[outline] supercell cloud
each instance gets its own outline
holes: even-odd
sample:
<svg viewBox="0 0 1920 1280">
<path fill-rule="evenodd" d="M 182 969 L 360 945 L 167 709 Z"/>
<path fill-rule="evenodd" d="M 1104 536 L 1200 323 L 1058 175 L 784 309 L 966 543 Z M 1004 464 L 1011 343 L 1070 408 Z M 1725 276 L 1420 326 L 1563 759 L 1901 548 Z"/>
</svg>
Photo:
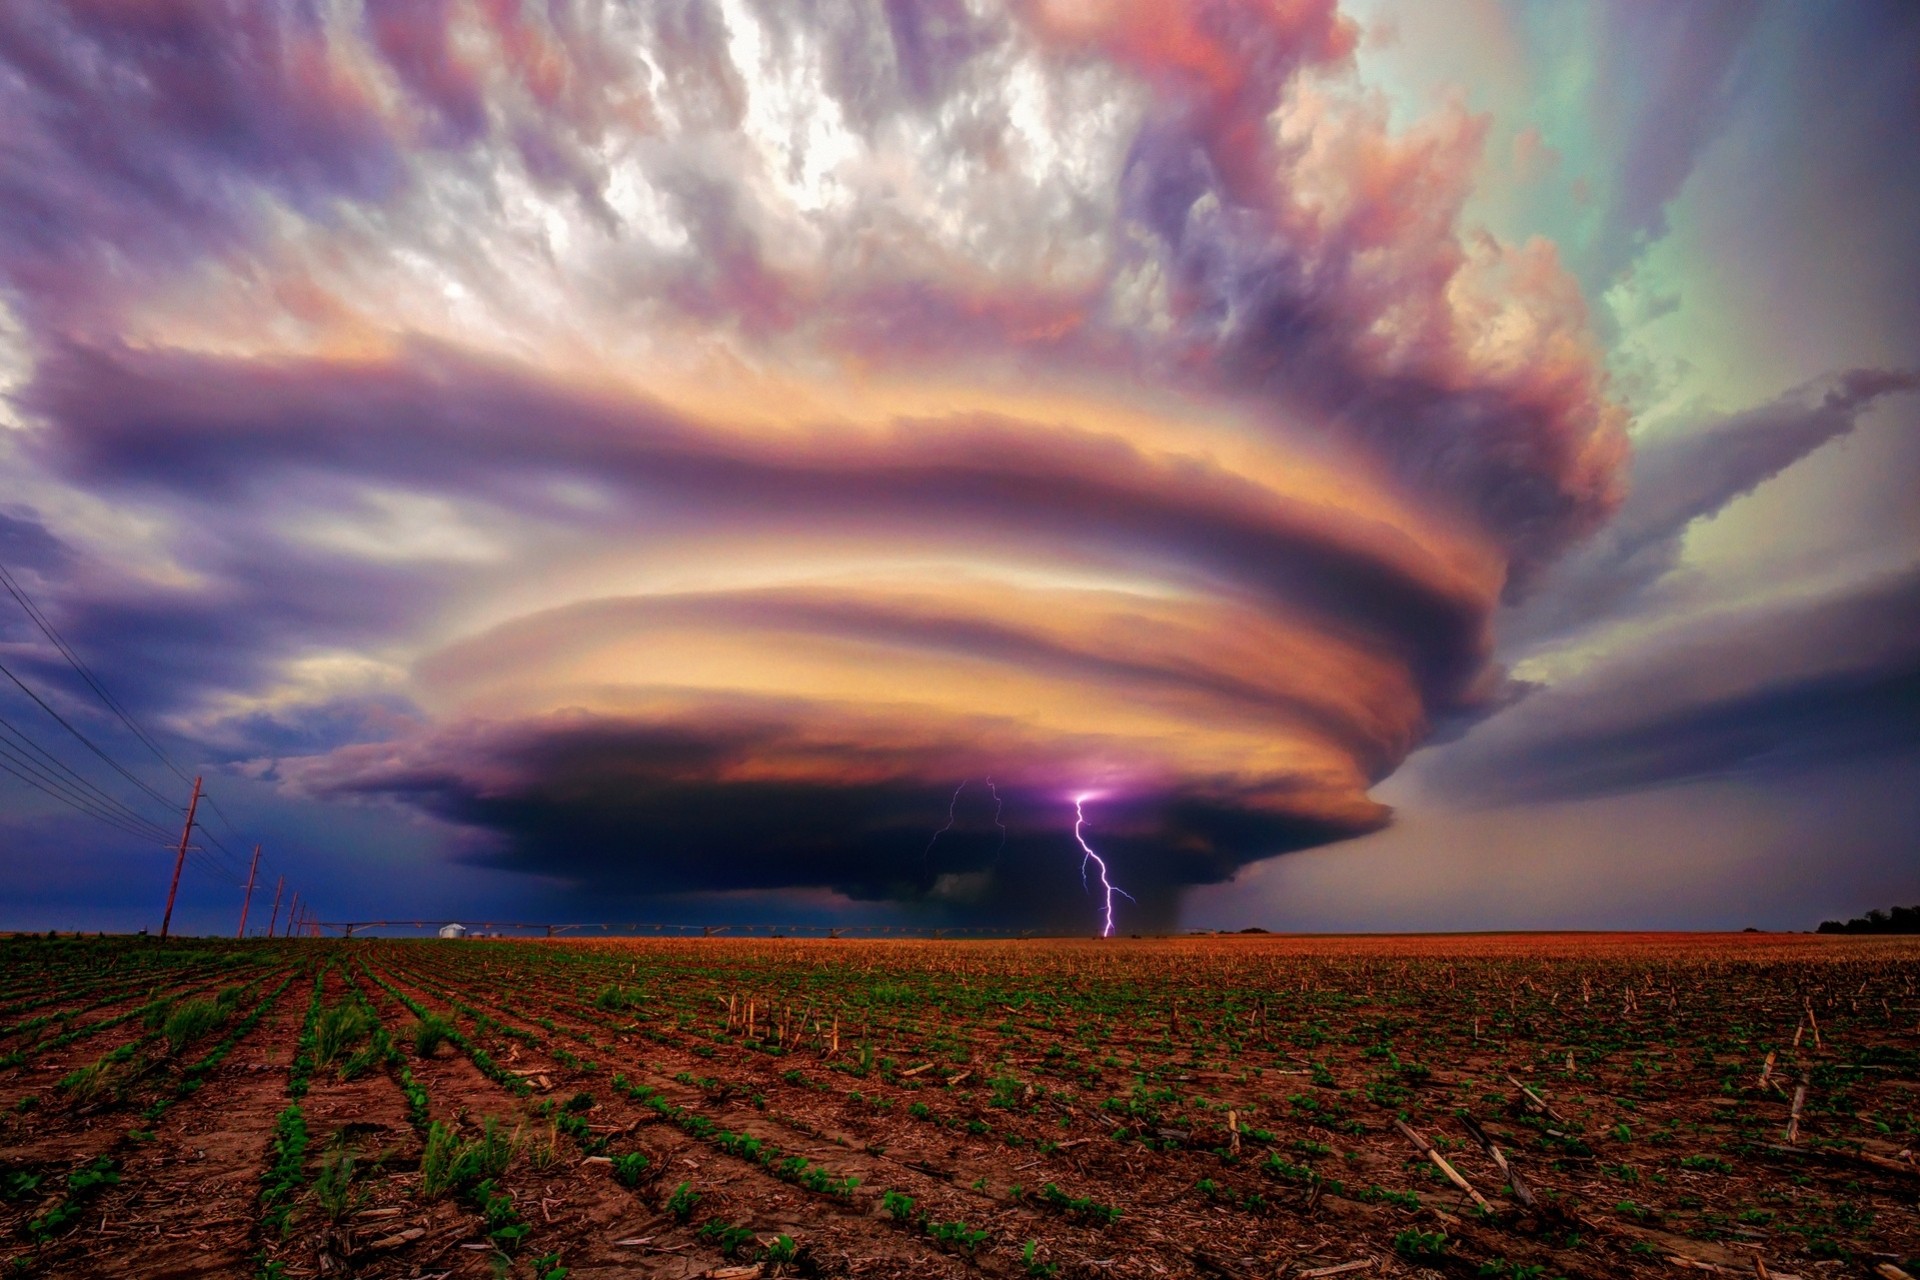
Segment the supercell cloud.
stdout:
<svg viewBox="0 0 1920 1280">
<path fill-rule="evenodd" d="M 16 5 L 0 15 L 0 239 L 11 466 L 73 495 L 51 503 L 15 483 L 0 535 L 94 568 L 37 578 L 93 651 L 154 667 L 145 709 L 228 747 L 293 795 L 399 806 L 456 829 L 466 857 L 570 884 L 590 898 L 809 888 L 1038 924 L 1062 900 L 1080 921 L 1072 797 L 1089 794 L 1090 834 L 1141 902 L 1130 924 L 1169 926 L 1181 887 L 1223 879 L 1251 860 L 1376 829 L 1388 815 L 1368 794 L 1444 718 L 1469 717 L 1501 695 L 1489 621 L 1618 506 L 1626 446 L 1577 287 L 1548 242 L 1505 243 L 1465 221 L 1486 122 L 1451 106 L 1400 127 L 1353 65 L 1358 28 L 1329 3 L 667 4 L 577 11 L 500 5 L 225 5 Z M 1678 494 L 1647 517 L 1656 544 L 1712 495 Z M 964 779 L 953 835 L 925 848 Z"/>
</svg>

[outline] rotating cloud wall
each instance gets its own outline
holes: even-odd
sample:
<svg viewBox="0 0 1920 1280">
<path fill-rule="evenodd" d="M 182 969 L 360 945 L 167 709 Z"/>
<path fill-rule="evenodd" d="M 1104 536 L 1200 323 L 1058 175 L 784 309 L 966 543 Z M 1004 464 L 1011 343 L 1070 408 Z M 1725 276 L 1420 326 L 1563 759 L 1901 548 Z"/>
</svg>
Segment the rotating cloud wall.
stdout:
<svg viewBox="0 0 1920 1280">
<path fill-rule="evenodd" d="M 999 922 L 1083 923 L 1074 799 L 1121 885 L 1126 928 L 1170 925 L 1181 887 L 1224 879 L 1250 861 L 1378 828 L 1389 816 L 1367 793 L 1440 723 L 1474 715 L 1503 696 L 1490 656 L 1493 611 L 1614 510 L 1626 446 L 1576 288 L 1547 242 L 1508 244 L 1463 224 L 1484 123 L 1453 107 L 1398 129 L 1352 68 L 1357 28 L 1326 2 L 1264 4 L 667 5 L 536 14 L 516 6 L 30 6 L 4 14 L 5 112 L 23 124 L 0 178 L 18 450 L 157 530 L 144 607 L 155 640 L 209 591 L 255 607 L 189 693 L 204 725 L 255 745 L 256 770 L 299 794 L 397 804 L 465 834 L 468 857 L 557 880 L 599 900 L 739 890 L 825 890 Z"/>
</svg>

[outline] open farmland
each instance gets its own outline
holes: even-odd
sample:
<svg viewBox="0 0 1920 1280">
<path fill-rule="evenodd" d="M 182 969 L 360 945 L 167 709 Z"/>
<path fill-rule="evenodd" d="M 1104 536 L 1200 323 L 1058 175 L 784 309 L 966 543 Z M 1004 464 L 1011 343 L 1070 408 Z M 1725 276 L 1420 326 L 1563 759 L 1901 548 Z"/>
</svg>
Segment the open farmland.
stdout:
<svg viewBox="0 0 1920 1280">
<path fill-rule="evenodd" d="M 0 943 L 0 1224 L 8 1274 L 470 1276 L 1359 1276 L 1870 1275 L 1919 1255 L 1920 943 L 1892 937 L 1531 935 L 1427 938 L 1234 938 L 1115 941 L 172 942 L 16 939 Z"/>
</svg>

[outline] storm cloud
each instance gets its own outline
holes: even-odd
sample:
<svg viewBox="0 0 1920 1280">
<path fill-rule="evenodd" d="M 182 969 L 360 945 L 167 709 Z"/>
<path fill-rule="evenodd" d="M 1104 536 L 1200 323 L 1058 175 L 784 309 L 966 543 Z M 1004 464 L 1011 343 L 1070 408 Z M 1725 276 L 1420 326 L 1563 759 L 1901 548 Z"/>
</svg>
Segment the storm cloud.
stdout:
<svg viewBox="0 0 1920 1280">
<path fill-rule="evenodd" d="M 1054 6 L 676 4 L 585 15 L 461 4 L 291 10 L 177 1 L 133 10 L 73 2 L 7 15 L 0 92 L 21 140 L 0 154 L 0 266 L 19 333 L 11 460 L 100 504 L 68 513 L 81 558 L 109 556 L 108 518 L 138 521 L 145 562 L 62 591 L 60 616 L 155 699 L 149 706 L 300 797 L 396 805 L 482 840 L 468 858 L 568 884 L 584 898 L 812 887 L 985 919 L 1057 924 L 1083 909 L 1071 814 L 1081 798 L 1142 928 L 1170 926 L 1181 887 L 1219 881 L 1252 860 L 1377 829 L 1389 816 L 1367 793 L 1444 719 L 1472 718 L 1498 698 L 1491 619 L 1619 507 L 1626 443 L 1578 289 L 1549 242 L 1506 243 L 1464 222 L 1486 124 L 1454 106 L 1398 130 L 1353 71 L 1357 28 L 1330 3 Z M 1649 554 L 1712 495 L 1659 493 L 1636 543 L 1606 563 Z M 1825 431 L 1889 388 L 1857 378 L 1821 411 Z M 923 852 L 966 781 L 967 821 Z"/>
<path fill-rule="evenodd" d="M 1451 794 L 1485 803 L 1589 798 L 1721 778 L 1784 779 L 1867 760 L 1920 755 L 1920 575 L 1910 571 L 1829 594 L 1733 609 L 1676 627 L 1628 657 L 1539 693 L 1485 725 L 1433 761 L 1434 779 Z"/>
<path fill-rule="evenodd" d="M 1632 494 L 1608 527 L 1557 568 L 1547 586 L 1505 620 L 1503 632 L 1513 644 L 1535 643 L 1604 618 L 1631 615 L 1644 596 L 1679 566 L 1686 531 L 1825 445 L 1852 432 L 1861 418 L 1887 397 L 1920 389 L 1920 373 L 1905 370 L 1855 369 L 1832 374 L 1788 392 L 1769 403 L 1643 444 L 1634 453 Z"/>
</svg>

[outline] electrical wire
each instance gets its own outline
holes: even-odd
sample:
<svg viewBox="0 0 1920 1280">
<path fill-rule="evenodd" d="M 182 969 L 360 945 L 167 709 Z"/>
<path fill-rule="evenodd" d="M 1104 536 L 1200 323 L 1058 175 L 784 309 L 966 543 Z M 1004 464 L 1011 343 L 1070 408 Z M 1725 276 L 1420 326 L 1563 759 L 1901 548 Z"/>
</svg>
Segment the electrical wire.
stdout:
<svg viewBox="0 0 1920 1280">
<path fill-rule="evenodd" d="M 204 850 L 190 845 L 188 852 L 189 858 L 204 872 L 236 888 L 243 887 L 244 881 L 213 860 Z"/>
<path fill-rule="evenodd" d="M 36 768 L 61 785 L 82 795 L 91 804 L 114 812 L 125 820 L 161 831 L 166 829 L 148 816 L 132 808 L 79 773 L 5 717 L 0 717 L 0 741 L 13 740 L 16 750 L 23 748 L 39 757 Z M 65 775 L 61 779 L 53 770 Z"/>
<path fill-rule="evenodd" d="M 0 717 L 0 727 L 9 737 L 0 737 L 0 770 L 80 813 L 144 841 L 172 847 L 175 839 L 164 827 L 82 775 L 16 725 Z M 0 584 L 100 702 L 163 765 L 184 783 L 189 774 L 161 748 L 156 740 L 108 690 L 4 563 L 0 563 Z M 0 663 L 0 672 L 101 761 L 171 814 L 180 812 L 172 802 L 132 773 L 51 706 L 13 670 Z M 238 866 L 245 861 L 212 832 L 196 810 L 182 838 L 189 841 L 196 826 L 212 849 L 190 844 L 186 851 L 197 869 L 238 889 L 247 883 Z M 234 839 L 242 839 L 238 828 L 212 796 L 202 789 L 199 799 Z"/>
<path fill-rule="evenodd" d="M 155 740 L 121 703 L 111 695 L 91 669 L 61 634 L 6 565 L 0 562 L 0 583 L 108 710 L 112 712 L 138 741 L 184 783 L 188 778 L 187 773 L 161 749 Z M 11 672 L 7 671 L 9 677 L 104 760 L 145 792 L 164 804 L 169 803 L 87 740 L 55 713 Z M 241 839 L 238 829 L 213 797 L 203 792 L 201 798 L 234 839 Z M 236 864 L 240 858 L 200 822 L 202 832 L 226 858 Z M 106 794 L 90 784 L 86 784 L 90 791 Z M 228 870 L 238 875 L 237 865 Z M 65 772 L 80 777 L 62 765 Z"/>
<path fill-rule="evenodd" d="M 207 803 L 231 836 L 237 839 L 242 838 L 238 828 L 227 816 L 212 796 L 203 793 L 203 800 Z"/>
<path fill-rule="evenodd" d="M 232 850 L 209 830 L 204 823 L 196 822 L 196 826 L 211 845 L 222 854 L 227 861 L 223 864 L 228 868 L 230 874 L 236 878 L 244 876 L 241 868 L 247 860 Z M 208 798 L 203 791 L 202 802 Z"/>
<path fill-rule="evenodd" d="M 46 617 L 4 563 L 0 561 L 0 583 L 21 606 L 23 610 L 109 710 L 113 712 L 137 739 L 184 783 L 188 776 L 160 748 L 124 707 L 106 690 L 90 669 Z"/>
<path fill-rule="evenodd" d="M 170 801 L 131 773 L 62 716 L 18 677 L 10 668 L 0 662 L 0 671 L 50 716 L 99 758 L 137 788 L 164 806 L 171 807 Z"/>
<path fill-rule="evenodd" d="M 0 770 L 12 775 L 28 785 L 93 818 L 144 841 L 156 839 L 152 835 L 99 811 L 89 808 L 62 795 L 4 761 L 0 761 Z"/>
</svg>

